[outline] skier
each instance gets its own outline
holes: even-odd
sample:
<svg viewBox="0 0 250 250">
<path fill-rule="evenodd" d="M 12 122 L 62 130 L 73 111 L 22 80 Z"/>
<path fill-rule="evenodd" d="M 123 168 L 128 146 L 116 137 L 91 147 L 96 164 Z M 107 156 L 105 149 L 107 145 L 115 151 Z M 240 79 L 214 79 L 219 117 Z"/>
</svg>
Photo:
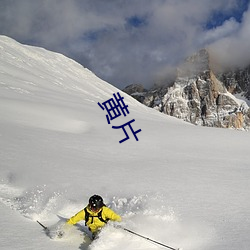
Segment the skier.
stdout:
<svg viewBox="0 0 250 250">
<path fill-rule="evenodd" d="M 89 203 L 86 207 L 70 218 L 67 222 L 67 224 L 71 225 L 75 224 L 81 220 L 85 220 L 85 224 L 89 229 L 92 233 L 92 238 L 94 239 L 97 235 L 101 228 L 105 226 L 106 223 L 110 220 L 119 222 L 121 221 L 121 217 L 112 210 L 110 208 L 106 207 L 101 196 L 97 195 L 94 195 L 89 198 Z"/>
</svg>

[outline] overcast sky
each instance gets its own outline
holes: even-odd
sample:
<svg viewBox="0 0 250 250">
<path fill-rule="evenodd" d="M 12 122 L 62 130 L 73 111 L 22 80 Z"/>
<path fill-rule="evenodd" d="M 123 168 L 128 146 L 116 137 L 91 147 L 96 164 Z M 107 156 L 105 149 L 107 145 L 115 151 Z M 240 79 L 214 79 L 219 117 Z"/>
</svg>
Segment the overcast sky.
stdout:
<svg viewBox="0 0 250 250">
<path fill-rule="evenodd" d="M 74 59 L 103 79 L 120 88 L 132 83 L 141 83 L 148 87 L 154 82 L 164 79 L 168 71 L 175 66 L 184 58 L 201 48 L 210 46 L 217 55 L 224 63 L 250 63 L 250 15 L 249 0 L 0 0 L 0 34 L 9 36 L 22 43 L 44 47 L 50 50 L 60 52 Z"/>
</svg>

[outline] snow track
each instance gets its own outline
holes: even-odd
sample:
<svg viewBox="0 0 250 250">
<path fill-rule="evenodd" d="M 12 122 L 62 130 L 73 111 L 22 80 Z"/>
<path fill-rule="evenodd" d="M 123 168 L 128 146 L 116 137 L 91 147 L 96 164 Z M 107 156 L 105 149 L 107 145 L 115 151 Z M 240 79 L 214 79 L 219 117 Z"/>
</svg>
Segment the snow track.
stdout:
<svg viewBox="0 0 250 250">
<path fill-rule="evenodd" d="M 41 219 L 48 219 L 49 215 L 53 214 L 57 210 L 60 205 L 60 199 L 61 195 L 55 192 L 51 194 L 46 191 L 46 186 L 38 187 L 25 191 L 20 188 L 17 188 L 8 184 L 0 184 L 0 201 L 4 204 L 12 209 L 17 211 L 23 216 L 31 220 L 35 220 L 39 217 Z"/>
<path fill-rule="evenodd" d="M 74 214 L 77 208 L 83 208 L 82 204 L 78 202 L 67 201 L 62 192 L 60 193 L 51 193 L 48 187 L 44 186 L 40 187 L 36 187 L 28 191 L 13 187 L 9 184 L 2 184 L 0 186 L 0 201 L 12 210 L 16 211 L 24 217 L 35 222 L 37 220 L 45 222 L 51 231 L 50 237 L 59 242 L 63 242 L 68 245 L 74 245 L 79 244 L 79 249 L 85 250 L 88 249 L 95 250 L 100 249 L 104 250 L 107 249 L 113 250 L 123 247 L 123 249 L 160 249 L 162 248 L 158 245 L 120 229 L 115 228 L 111 222 L 101 232 L 98 239 L 91 243 L 86 233 L 88 233 L 83 222 L 67 230 L 63 238 L 59 240 L 56 236 L 56 231 L 59 227 L 63 227 L 65 220 L 61 220 L 55 215 L 62 214 L 67 218 Z M 165 206 L 166 202 L 164 196 L 160 195 L 149 195 L 144 195 L 122 198 L 110 197 L 106 197 L 108 206 L 119 213 L 123 218 L 122 226 L 150 238 L 176 247 L 182 245 L 191 246 L 184 249 L 191 249 L 201 243 L 194 238 L 200 233 L 197 231 L 184 231 L 191 229 L 185 223 L 179 220 L 179 216 L 173 211 L 173 208 Z M 187 238 L 189 242 L 185 242 Z"/>
</svg>

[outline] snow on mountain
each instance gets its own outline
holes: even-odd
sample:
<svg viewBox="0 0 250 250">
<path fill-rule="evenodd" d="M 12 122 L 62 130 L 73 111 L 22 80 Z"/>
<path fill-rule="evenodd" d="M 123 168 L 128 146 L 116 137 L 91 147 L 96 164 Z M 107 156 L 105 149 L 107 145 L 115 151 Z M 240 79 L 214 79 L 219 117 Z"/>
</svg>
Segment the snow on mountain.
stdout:
<svg viewBox="0 0 250 250">
<path fill-rule="evenodd" d="M 67 218 L 79 211 L 87 204 L 89 196 L 96 193 L 102 195 L 107 205 L 113 209 L 123 217 L 122 226 L 170 246 L 187 250 L 237 249 L 248 250 L 250 245 L 249 234 L 250 202 L 249 133 L 241 131 L 217 129 L 193 126 L 175 118 L 164 115 L 139 103 L 131 97 L 100 79 L 91 72 L 65 56 L 39 48 L 22 45 L 8 37 L 0 36 L 0 210 L 2 214 L 0 244 L 1 249 L 88 249 L 92 250 L 117 249 L 142 249 L 146 250 L 162 249 L 162 247 L 109 225 L 101 232 L 100 237 L 92 244 L 84 234 L 84 223 L 71 228 L 62 239 L 50 239 L 43 232 L 41 227 L 36 223 L 37 219 L 52 228 L 59 220 L 58 215 Z M 98 104 L 110 99 L 118 91 L 128 106 L 129 114 L 115 119 L 108 125 L 105 112 Z M 128 129 L 129 139 L 119 144 L 125 135 L 122 129 L 113 129 L 112 126 L 119 126 L 135 118 L 132 124 L 134 130 L 142 130 L 137 134 L 138 142 Z"/>
</svg>

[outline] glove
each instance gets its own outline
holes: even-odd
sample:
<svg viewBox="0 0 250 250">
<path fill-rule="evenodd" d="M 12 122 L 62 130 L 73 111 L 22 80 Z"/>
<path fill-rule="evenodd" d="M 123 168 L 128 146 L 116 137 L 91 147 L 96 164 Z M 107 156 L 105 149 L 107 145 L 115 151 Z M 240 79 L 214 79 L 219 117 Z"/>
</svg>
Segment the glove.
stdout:
<svg viewBox="0 0 250 250">
<path fill-rule="evenodd" d="M 57 238 L 62 238 L 65 233 L 64 231 L 60 230 L 56 232 Z"/>
</svg>

